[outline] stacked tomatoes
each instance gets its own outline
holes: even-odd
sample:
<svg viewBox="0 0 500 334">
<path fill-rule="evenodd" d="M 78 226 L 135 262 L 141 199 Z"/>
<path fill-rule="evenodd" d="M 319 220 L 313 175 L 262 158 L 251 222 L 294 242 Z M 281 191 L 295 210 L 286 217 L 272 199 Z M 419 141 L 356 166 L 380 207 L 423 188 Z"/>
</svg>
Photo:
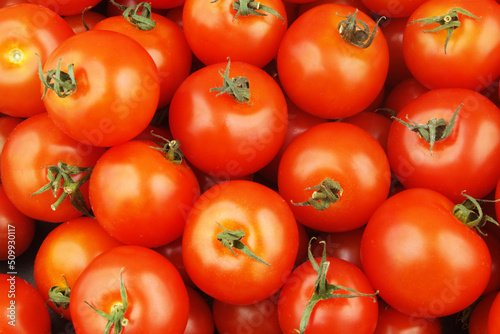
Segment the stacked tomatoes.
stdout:
<svg viewBox="0 0 500 334">
<path fill-rule="evenodd" d="M 6 268 L 0 275 L 2 318 L 0 332 L 17 333 L 196 333 L 292 333 L 413 334 L 462 333 L 479 334 L 500 332 L 500 229 L 496 220 L 500 207 L 500 4 L 493 0 L 380 1 L 376 0 L 262 0 L 78 1 L 14 0 L 0 2 L 0 257 Z"/>
</svg>

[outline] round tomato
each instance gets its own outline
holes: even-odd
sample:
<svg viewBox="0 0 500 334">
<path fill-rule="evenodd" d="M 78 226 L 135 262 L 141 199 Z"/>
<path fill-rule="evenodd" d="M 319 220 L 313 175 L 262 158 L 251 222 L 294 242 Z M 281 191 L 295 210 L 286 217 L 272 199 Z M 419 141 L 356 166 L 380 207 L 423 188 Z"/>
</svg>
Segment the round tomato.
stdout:
<svg viewBox="0 0 500 334">
<path fill-rule="evenodd" d="M 414 78 L 410 77 L 400 82 L 389 91 L 386 98 L 384 103 L 384 107 L 393 111 L 397 114 L 410 102 L 424 93 L 428 92 L 430 90 L 424 86 Z"/>
<path fill-rule="evenodd" d="M 138 42 L 123 34 L 112 31 L 92 30 L 70 37 L 59 45 L 50 55 L 43 68 L 43 75 L 50 78 L 45 80 L 48 85 L 53 85 L 52 77 L 60 67 L 61 79 L 69 85 L 62 92 L 47 88 L 42 83 L 42 90 L 46 90 L 43 101 L 49 115 L 60 129 L 76 140 L 96 146 L 111 146 L 123 143 L 135 137 L 146 128 L 152 119 L 157 108 L 160 90 L 158 69 L 152 57 Z"/>
<path fill-rule="evenodd" d="M 129 334 L 160 333 L 183 334 L 188 320 L 189 310 L 189 298 L 184 283 L 174 266 L 164 257 L 152 250 L 144 247 L 127 245 L 113 248 L 95 257 L 77 279 L 71 292 L 70 302 L 71 316 L 76 334 L 92 334 L 104 332 L 107 325 L 116 333 L 123 332 Z M 114 321 L 105 318 L 110 316 L 116 320 Z"/>
<path fill-rule="evenodd" d="M 37 4 L 48 8 L 52 10 L 62 16 L 65 15 L 72 15 L 81 14 L 83 10 L 87 8 L 96 6 L 101 0 L 79 0 L 65 1 L 43 0 L 27 0 L 31 3 Z"/>
<path fill-rule="evenodd" d="M 3 150 L 3 148 L 10 132 L 24 119 L 22 118 L 13 117 L 9 116 L 1 116 L 0 119 L 0 160 L 1 158 L 1 153 Z"/>
<path fill-rule="evenodd" d="M 38 75 L 38 67 L 40 60 L 43 64 L 50 54 L 61 42 L 74 35 L 73 30 L 58 14 L 45 7 L 33 4 L 19 4 L 6 7 L 0 9 L 0 55 L 0 90 L 2 94 L 0 101 L 0 112 L 4 114 L 19 117 L 28 117 L 45 111 L 44 105 L 41 99 L 40 82 Z"/>
<path fill-rule="evenodd" d="M 460 311 L 469 306 L 480 297 L 488 283 L 491 271 L 491 258 L 487 245 L 475 230 L 459 220 L 455 215 L 456 205 L 441 193 L 425 188 L 415 188 L 402 191 L 392 196 L 379 206 L 367 223 L 361 242 L 361 257 L 363 269 L 375 288 L 380 291 L 380 297 L 396 310 L 407 315 L 426 318 L 447 316 Z"/>
<path fill-rule="evenodd" d="M 186 287 L 188 293 L 189 299 L 189 315 L 187 324 L 185 330 L 183 334 L 213 334 L 215 328 L 214 324 L 214 320 L 211 307 L 208 304 L 204 297 L 195 289 L 190 287 Z"/>
<path fill-rule="evenodd" d="M 468 334 L 484 334 L 491 333 L 488 330 L 488 319 L 490 310 L 493 303 L 499 291 L 493 291 L 485 296 L 476 303 L 473 307 L 467 322 Z"/>
<path fill-rule="evenodd" d="M 500 293 L 497 293 L 496 296 L 491 305 L 490 310 L 488 314 L 487 321 L 487 333 L 496 333 L 500 331 Z"/>
<path fill-rule="evenodd" d="M 296 258 L 299 240 L 297 224 L 287 204 L 277 193 L 263 185 L 251 181 L 241 180 L 233 180 L 216 185 L 201 195 L 188 216 L 183 236 L 182 252 L 184 264 L 187 272 L 196 286 L 211 297 L 227 303 L 240 305 L 253 303 L 266 299 L 281 288 L 288 274 L 292 271 Z"/>
<path fill-rule="evenodd" d="M 182 236 L 173 241 L 161 246 L 154 248 L 153 249 L 163 256 L 167 258 L 176 268 L 180 274 L 186 286 L 195 288 L 195 286 L 188 274 L 185 268 L 182 255 Z"/>
<path fill-rule="evenodd" d="M 363 129 L 372 135 L 379 143 L 385 152 L 387 150 L 387 146 L 388 136 L 389 130 L 392 123 L 390 119 L 382 114 L 371 111 L 361 111 L 361 112 L 349 117 L 342 120 L 343 122 L 351 124 L 356 125 Z"/>
<path fill-rule="evenodd" d="M 351 116 L 365 109 L 375 100 L 382 88 L 386 79 L 389 62 L 389 53 L 387 43 L 384 36 L 375 23 L 369 16 L 353 7 L 340 4 L 326 4 L 312 8 L 297 18 L 284 35 L 277 56 L 278 73 L 280 81 L 287 95 L 297 106 L 305 111 L 322 118 L 335 119 Z"/>
<path fill-rule="evenodd" d="M 379 312 L 377 324 L 374 334 L 393 334 L 400 333 L 423 334 L 443 334 L 443 329 L 440 320 L 436 318 L 422 318 L 410 316 L 397 311 L 383 302 L 379 302 Z"/>
</svg>

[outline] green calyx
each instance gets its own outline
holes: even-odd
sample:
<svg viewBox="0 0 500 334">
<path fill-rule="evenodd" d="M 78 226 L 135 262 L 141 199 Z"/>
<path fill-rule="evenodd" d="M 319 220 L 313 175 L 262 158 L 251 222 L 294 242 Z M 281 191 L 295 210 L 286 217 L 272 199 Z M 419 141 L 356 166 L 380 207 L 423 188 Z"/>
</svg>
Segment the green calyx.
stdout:
<svg viewBox="0 0 500 334">
<path fill-rule="evenodd" d="M 461 108 L 464 104 L 460 104 L 458 108 L 456 109 L 449 122 L 448 122 L 443 118 L 438 119 L 434 118 L 430 119 L 427 124 L 419 124 L 409 119 L 408 116 L 406 118 L 411 124 L 400 119 L 396 117 L 392 118 L 405 126 L 410 130 L 416 133 L 428 143 L 430 144 L 430 150 L 431 156 L 435 142 L 446 139 L 452 132 L 455 124 L 458 113 Z"/>
<path fill-rule="evenodd" d="M 468 11 L 464 9 L 460 8 L 453 8 L 447 13 L 443 15 L 429 17 L 415 20 L 410 22 L 409 24 L 420 23 L 422 27 L 429 24 L 437 24 L 438 26 L 434 28 L 427 30 L 423 30 L 424 33 L 431 33 L 443 30 L 447 30 L 447 34 L 444 45 L 444 52 L 446 55 L 447 47 L 448 43 L 453 33 L 456 28 L 460 27 L 461 23 L 459 20 L 460 16 L 458 15 L 460 14 L 466 17 L 472 18 L 478 20 L 481 18 L 474 15 Z"/>
<path fill-rule="evenodd" d="M 74 64 L 68 65 L 68 73 L 61 71 L 61 64 L 62 58 L 59 60 L 57 68 L 54 70 L 48 70 L 44 77 L 42 66 L 41 59 L 38 53 L 39 61 L 38 72 L 40 80 L 44 86 L 44 92 L 41 99 L 43 99 L 49 89 L 54 91 L 60 98 L 64 98 L 69 96 L 76 92 L 77 85 L 74 73 Z"/>
<path fill-rule="evenodd" d="M 217 240 L 219 240 L 223 246 L 229 249 L 233 255 L 236 255 L 233 249 L 237 249 L 247 256 L 259 262 L 268 266 L 272 266 L 259 257 L 249 248 L 240 240 L 245 236 L 244 230 L 240 229 L 232 230 L 228 230 L 218 222 L 217 223 L 224 231 L 217 234 Z"/>
<path fill-rule="evenodd" d="M 294 330 L 298 333 L 304 334 L 314 307 L 316 306 L 318 302 L 334 298 L 358 298 L 365 297 L 372 298 L 374 303 L 378 301 L 376 295 L 380 292 L 370 293 L 362 293 L 348 287 L 329 283 L 326 277 L 329 269 L 330 263 L 326 257 L 326 244 L 324 240 L 319 242 L 324 245 L 322 255 L 319 265 L 311 252 L 311 244 L 314 239 L 314 237 L 309 241 L 308 254 L 308 258 L 311 264 L 318 275 L 314 287 L 314 292 L 307 304 L 302 316 L 298 330 Z"/>
<path fill-rule="evenodd" d="M 228 58 L 227 66 L 225 71 L 219 70 L 219 74 L 223 77 L 223 86 L 211 88 L 210 91 L 215 91 L 219 92 L 216 96 L 223 94 L 227 94 L 231 96 L 240 103 L 245 103 L 249 104 L 250 96 L 251 98 L 249 80 L 245 77 L 237 77 L 229 78 L 230 63 L 230 59 Z"/>
<path fill-rule="evenodd" d="M 128 300 L 127 294 L 122 277 L 123 267 L 120 272 L 120 293 L 122 301 L 113 305 L 110 313 L 106 313 L 98 309 L 86 301 L 84 302 L 102 317 L 108 321 L 104 330 L 104 334 L 111 334 L 111 328 L 114 328 L 114 334 L 119 334 L 123 333 L 124 327 L 128 324 L 129 320 L 125 318 L 125 314 L 127 310 L 128 306 Z"/>
<path fill-rule="evenodd" d="M 151 134 L 155 137 L 160 140 L 154 142 L 161 147 L 150 146 L 150 147 L 163 153 L 167 160 L 174 164 L 181 164 L 183 160 L 183 154 L 180 148 L 181 144 L 179 140 L 168 140 L 168 139 L 156 134 L 152 130 Z"/>
<path fill-rule="evenodd" d="M 58 199 L 51 206 L 52 210 L 56 210 L 61 203 L 69 196 L 71 204 L 79 211 L 83 214 L 90 217 L 94 217 L 93 215 L 87 207 L 87 204 L 80 189 L 83 184 L 89 180 L 93 167 L 79 167 L 71 166 L 61 161 L 56 165 L 46 166 L 41 168 L 47 168 L 47 177 L 49 182 L 30 196 L 32 197 L 47 191 L 52 190 L 53 196 Z M 84 173 L 86 174 L 77 181 L 74 182 L 73 175 Z M 61 187 L 63 191 L 62 194 L 57 198 L 57 192 Z"/>
<path fill-rule="evenodd" d="M 254 0 L 237 0 L 233 2 L 233 8 L 236 12 L 234 17 L 234 21 L 236 21 L 237 17 L 241 15 L 242 16 L 247 16 L 251 15 L 258 16 L 267 16 L 268 13 L 275 16 L 282 20 L 284 24 L 285 23 L 284 19 L 277 11 L 270 7 L 263 5 L 258 2 Z M 219 0 L 215 0 L 211 2 L 214 3 Z"/>
<path fill-rule="evenodd" d="M 52 286 L 49 290 L 48 294 L 49 298 L 49 301 L 53 303 L 53 305 L 57 308 L 61 308 L 64 310 L 68 309 L 69 305 L 70 297 L 71 290 L 67 283 L 67 279 L 63 276 L 65 282 L 65 286 L 64 287 L 56 286 Z"/>
<path fill-rule="evenodd" d="M 346 19 L 338 23 L 338 30 L 343 40 L 351 44 L 360 48 L 368 48 L 372 43 L 375 37 L 376 32 L 379 24 L 385 17 L 380 17 L 376 23 L 374 30 L 370 32 L 368 25 L 364 22 L 355 18 L 358 12 L 357 8 L 354 13 L 347 16 L 337 15 Z"/>
<path fill-rule="evenodd" d="M 479 200 L 474 198 L 462 191 L 462 195 L 466 197 L 465 201 L 459 204 L 456 204 L 453 209 L 453 215 L 461 222 L 465 225 L 470 228 L 475 228 L 479 233 L 484 235 L 481 229 L 483 227 L 489 222 L 494 224 L 498 226 L 498 222 L 493 218 L 487 215 L 484 215 L 483 211 L 479 202 L 495 202 L 497 201 Z"/>
<path fill-rule="evenodd" d="M 305 190 L 315 190 L 311 196 L 307 201 L 299 203 L 294 203 L 292 200 L 292 204 L 298 206 L 311 206 L 318 210 L 324 210 L 328 208 L 332 204 L 338 201 L 342 194 L 343 190 L 339 183 L 330 178 L 326 178 L 318 185 L 306 188 Z"/>
<path fill-rule="evenodd" d="M 123 17 L 129 22 L 134 25 L 137 29 L 144 30 L 150 30 L 155 27 L 156 23 L 151 17 L 152 13 L 152 8 L 150 3 L 146 2 L 141 2 L 135 5 L 128 7 L 117 3 L 113 0 L 110 0 L 111 3 L 116 6 L 123 11 Z"/>
</svg>

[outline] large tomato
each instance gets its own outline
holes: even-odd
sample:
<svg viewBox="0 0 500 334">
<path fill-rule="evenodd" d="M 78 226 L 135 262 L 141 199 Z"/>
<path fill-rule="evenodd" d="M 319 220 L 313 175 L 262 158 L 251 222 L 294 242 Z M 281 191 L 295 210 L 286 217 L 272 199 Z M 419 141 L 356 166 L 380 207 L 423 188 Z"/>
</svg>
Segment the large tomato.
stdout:
<svg viewBox="0 0 500 334">
<path fill-rule="evenodd" d="M 0 113 L 18 117 L 27 117 L 46 111 L 41 99 L 40 82 L 37 74 L 39 61 L 45 62 L 49 55 L 61 42 L 74 35 L 73 30 L 58 14 L 45 7 L 33 4 L 19 4 L 6 7 L 0 9 L 0 64 L 0 90 L 2 94 L 0 101 Z"/>
<path fill-rule="evenodd" d="M 361 257 L 363 269 L 376 289 L 380 291 L 380 297 L 396 310 L 411 316 L 428 318 L 446 316 L 460 311 L 471 305 L 483 292 L 488 283 L 491 271 L 491 257 L 487 246 L 475 229 L 458 219 L 458 207 L 444 195 L 426 188 L 415 188 L 402 191 L 390 197 L 377 209 L 366 226 L 361 242 Z M 467 220 L 467 224 L 476 224 Z"/>
<path fill-rule="evenodd" d="M 57 92 L 42 85 L 42 90 L 47 89 L 43 101 L 49 115 L 60 129 L 76 140 L 98 146 L 111 146 L 126 142 L 141 133 L 151 121 L 157 108 L 160 90 L 158 69 L 152 57 L 138 42 L 123 34 L 112 31 L 92 30 L 70 37 L 59 45 L 50 55 L 43 68 L 43 76 L 49 77 L 48 84 L 53 85 L 55 79 L 49 78 L 56 74 L 58 67 L 62 73 L 60 78 L 69 85 L 63 92 Z"/>
<path fill-rule="evenodd" d="M 186 271 L 198 288 L 214 298 L 230 304 L 248 304 L 264 300 L 280 289 L 294 265 L 298 249 L 299 238 L 296 222 L 287 204 L 277 193 L 263 185 L 251 181 L 241 180 L 233 180 L 216 185 L 201 195 L 188 216 L 183 236 L 182 253 Z"/>
<path fill-rule="evenodd" d="M 376 99 L 384 84 L 389 66 L 389 53 L 387 43 L 381 31 L 376 28 L 376 24 L 369 16 L 353 7 L 339 4 L 325 4 L 313 8 L 297 18 L 284 35 L 277 56 L 277 62 L 279 78 L 284 90 L 290 99 L 300 108 L 319 117 L 335 119 L 351 116 L 365 109 Z"/>
</svg>

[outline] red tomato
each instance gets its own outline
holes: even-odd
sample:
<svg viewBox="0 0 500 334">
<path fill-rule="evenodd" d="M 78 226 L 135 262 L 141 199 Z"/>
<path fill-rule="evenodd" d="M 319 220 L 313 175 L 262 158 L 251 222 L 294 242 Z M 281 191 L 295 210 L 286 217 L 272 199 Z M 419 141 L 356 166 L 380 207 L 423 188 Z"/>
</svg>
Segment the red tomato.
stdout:
<svg viewBox="0 0 500 334">
<path fill-rule="evenodd" d="M 64 1 L 42 0 L 27 0 L 31 3 L 40 5 L 48 8 L 52 10 L 60 15 L 72 15 L 81 14 L 83 10 L 89 7 L 93 7 L 97 5 L 101 0 L 80 0 Z"/>
<path fill-rule="evenodd" d="M 41 99 L 40 80 L 37 74 L 39 61 L 44 63 L 50 54 L 61 42 L 74 35 L 73 30 L 61 17 L 51 10 L 45 7 L 32 4 L 21 4 L 0 8 L 0 53 L 4 56 L 0 57 L 0 90 L 2 94 L 0 101 L 0 113 L 17 117 L 27 117 L 46 111 Z"/>
<path fill-rule="evenodd" d="M 413 12 L 416 9 L 423 3 L 428 0 L 394 0 L 390 1 L 384 0 L 361 0 L 363 4 L 367 7 L 373 12 L 378 15 L 385 16 L 391 18 L 406 18 L 410 16 Z"/>
<path fill-rule="evenodd" d="M 402 313 L 382 302 L 379 302 L 379 311 L 377 325 L 374 334 L 394 334 L 398 333 L 403 334 L 403 333 L 420 334 L 442 334 L 443 332 L 442 326 L 440 320 L 436 318 L 422 318 L 410 316 Z"/>
<path fill-rule="evenodd" d="M 207 66 L 191 74 L 181 85 L 175 93 L 169 108 L 169 125 L 173 137 L 181 142 L 184 155 L 188 161 L 203 172 L 221 177 L 234 178 L 254 173 L 270 162 L 279 150 L 285 137 L 287 126 L 287 106 L 285 98 L 279 86 L 273 78 L 261 69 L 247 63 L 233 61 Z M 225 82 L 237 79 L 241 81 L 248 78 L 249 92 L 249 100 L 246 96 L 236 97 L 211 88 L 221 88 Z M 223 73 L 227 79 L 222 78 Z"/>
<path fill-rule="evenodd" d="M 266 299 L 279 290 L 293 267 L 296 259 L 299 239 L 296 222 L 287 204 L 277 193 L 263 185 L 251 181 L 235 180 L 219 184 L 211 188 L 201 195 L 188 216 L 183 236 L 182 253 L 186 270 L 196 286 L 211 297 L 227 303 L 240 305 L 253 303 Z M 221 282 L 230 282 L 230 284 L 221 284 Z"/>
<path fill-rule="evenodd" d="M 152 119 L 157 108 L 160 89 L 158 71 L 154 61 L 147 51 L 136 41 L 120 33 L 109 31 L 93 30 L 78 34 L 64 41 L 51 53 L 44 66 L 44 74 L 57 68 L 66 73 L 70 72 L 70 65 L 74 65 L 74 77 L 77 88 L 69 91 L 67 97 L 59 97 L 54 90 L 49 89 L 43 99 L 47 112 L 61 130 L 77 140 L 97 146 L 111 146 L 126 142 L 136 136 L 145 129 Z M 90 58 L 88 48 L 92 45 L 92 56 Z"/>
<path fill-rule="evenodd" d="M 1 163 L 2 183 L 6 194 L 19 211 L 34 219 L 50 222 L 62 222 L 83 215 L 70 203 L 69 199 L 63 200 L 55 211 L 51 207 L 64 192 L 61 186 L 56 192 L 56 197 L 49 191 L 32 196 L 37 191 L 49 183 L 47 166 L 56 166 L 59 162 L 63 162 L 71 166 L 91 169 L 104 152 L 104 148 L 86 145 L 71 138 L 59 130 L 45 112 L 31 117 L 20 123 L 10 134 L 3 148 Z M 79 189 L 88 204 L 88 186 L 85 182 Z M 81 173 L 71 176 L 75 182 L 79 181 L 86 173 Z"/>
<path fill-rule="evenodd" d="M 157 247 L 173 241 L 182 235 L 186 217 L 193 204 L 200 194 L 199 184 L 193 172 L 185 162 L 177 162 L 168 160 L 164 153 L 152 147 L 160 148 L 152 142 L 142 141 L 131 141 L 108 149 L 97 162 L 90 178 L 89 191 L 90 202 L 96 218 L 103 228 L 116 239 L 124 243 L 152 247 Z"/>
<path fill-rule="evenodd" d="M 468 334 L 487 334 L 492 332 L 488 332 L 488 319 L 490 310 L 493 303 L 499 291 L 495 291 L 488 294 L 474 305 L 469 317 L 467 325 L 468 330 Z"/>
<path fill-rule="evenodd" d="M 351 124 L 356 125 L 363 129 L 372 135 L 379 143 L 385 152 L 387 149 L 388 134 L 392 123 L 391 119 L 381 114 L 371 111 L 363 111 L 361 112 L 349 117 L 342 120 L 343 122 Z"/>
<path fill-rule="evenodd" d="M 363 4 L 361 0 L 316 0 L 308 2 L 304 2 L 300 4 L 298 9 L 298 13 L 299 17 L 301 15 L 308 10 L 319 5 L 327 3 L 332 3 L 348 5 L 358 9 L 368 15 L 370 15 L 370 10 Z"/>
<path fill-rule="evenodd" d="M 489 100 L 475 91 L 457 88 L 455 89 L 436 89 L 421 95 L 400 111 L 396 118 L 411 125 L 418 124 L 442 123 L 437 126 L 437 136 L 431 147 L 432 139 L 427 140 L 418 132 L 414 131 L 397 121 L 394 121 L 389 132 L 387 153 L 393 173 L 405 188 L 425 187 L 441 192 L 455 202 L 463 202 L 462 191 L 475 198 L 482 198 L 494 189 L 500 176 L 500 109 Z M 455 122 L 450 122 L 455 114 Z"/>
<path fill-rule="evenodd" d="M 351 230 L 365 225 L 373 212 L 388 196 L 390 185 L 390 169 L 385 152 L 378 142 L 368 133 L 355 125 L 339 122 L 333 122 L 316 125 L 300 135 L 288 146 L 284 153 L 279 167 L 278 178 L 278 184 L 279 192 L 289 204 L 297 220 L 301 223 L 316 230 L 328 232 L 338 232 Z M 332 182 L 338 183 L 335 187 Z"/>
<path fill-rule="evenodd" d="M 188 320 L 189 310 L 189 298 L 184 283 L 174 266 L 164 257 L 150 249 L 138 246 L 120 246 L 111 249 L 99 255 L 86 267 L 77 280 L 71 292 L 70 302 L 71 308 L 71 316 L 76 334 L 92 334 L 104 332 L 108 321 L 95 310 L 109 314 L 116 313 L 121 314 L 116 323 L 111 326 L 111 330 L 122 327 L 124 332 L 128 334 L 160 333 L 183 334 Z"/>
<path fill-rule="evenodd" d="M 410 77 L 400 82 L 390 90 L 385 100 L 384 104 L 384 108 L 392 110 L 397 114 L 408 104 L 416 98 L 430 90 L 424 86 L 414 78 Z"/>
<path fill-rule="evenodd" d="M 106 3 L 106 8 L 105 12 L 108 17 L 113 16 L 121 16 L 124 12 L 124 8 L 138 5 L 143 1 L 137 0 L 115 0 L 114 2 L 120 6 L 115 5 L 110 1 Z M 155 0 L 147 2 L 151 4 L 155 3 L 154 4 L 152 11 L 158 14 L 163 15 L 167 12 L 165 9 L 157 8 L 156 5 L 160 2 L 164 4 L 173 3 L 177 2 L 178 3 L 183 2 L 183 0 Z"/>
<path fill-rule="evenodd" d="M 71 321 L 69 302 L 70 292 L 80 274 L 95 257 L 105 251 L 122 244 L 110 236 L 98 223 L 95 219 L 88 217 L 80 217 L 63 223 L 55 228 L 47 235 L 38 249 L 34 264 L 34 281 L 39 292 L 50 308 L 65 318 Z"/>
<path fill-rule="evenodd" d="M 34 334 L 51 334 L 51 321 L 48 309 L 44 301 L 34 286 L 25 280 L 15 275 L 0 273 L 0 303 L 2 319 L 0 323 L 0 333 L 23 334 L 27 333 Z"/>
<path fill-rule="evenodd" d="M 500 293 L 497 293 L 497 294 L 491 305 L 487 320 L 487 333 L 498 333 L 500 330 Z"/>
<path fill-rule="evenodd" d="M 488 86 L 500 76 L 500 39 L 491 39 L 490 36 L 500 36 L 500 6 L 490 0 L 436 0 L 425 2 L 414 11 L 408 19 L 409 23 L 404 31 L 403 50 L 406 63 L 413 76 L 425 86 L 431 89 L 453 87 L 466 88 L 478 91 Z M 436 17 L 436 22 L 421 26 L 425 23 L 417 20 Z M 445 20 L 439 21 L 439 16 L 449 15 L 449 26 L 445 25 Z M 456 8 L 463 9 L 469 13 L 453 12 Z M 452 34 L 447 43 L 446 41 L 448 34 Z M 433 29 L 441 29 L 436 31 L 430 31 Z"/>
<path fill-rule="evenodd" d="M 375 28 L 376 24 L 370 17 L 350 6 L 339 4 L 325 4 L 314 8 L 299 16 L 286 32 L 282 40 L 277 57 L 278 74 L 284 90 L 288 96 L 297 106 L 305 111 L 322 118 L 335 119 L 351 116 L 365 109 L 376 99 L 384 84 L 388 70 L 389 54 L 387 43 L 383 34 L 377 29 L 372 42 L 369 36 Z M 351 32 L 344 26 L 351 26 L 356 20 L 363 21 L 370 31 L 356 30 Z M 349 35 L 364 36 L 365 40 L 352 44 L 343 39 L 340 30 L 347 40 Z"/>
<path fill-rule="evenodd" d="M 228 57 L 235 61 L 246 62 L 260 68 L 269 63 L 277 54 L 280 42 L 288 26 L 286 12 L 282 1 L 276 0 L 264 0 L 257 2 L 253 0 L 238 3 L 242 7 L 240 11 L 233 9 L 234 0 L 203 1 L 191 0 L 186 0 L 183 6 L 183 28 L 188 42 L 195 56 L 206 65 L 225 62 Z M 275 11 L 279 16 L 266 12 L 263 7 L 268 7 Z M 243 5 L 247 2 L 251 4 L 245 9 Z M 246 11 L 250 11 L 250 15 L 245 15 Z M 251 12 L 256 11 L 256 15 Z"/>
<path fill-rule="evenodd" d="M 5 7 L 22 3 L 26 3 L 29 1 L 27 0 L 0 0 L 0 8 Z"/>
<path fill-rule="evenodd" d="M 361 242 L 361 258 L 363 268 L 375 289 L 380 291 L 380 297 L 396 310 L 407 315 L 426 318 L 447 316 L 460 311 L 472 304 L 483 292 L 488 282 L 491 271 L 491 257 L 484 241 L 475 230 L 462 223 L 454 214 L 455 204 L 443 195 L 433 190 L 422 188 L 417 188 L 402 191 L 390 197 L 373 214 L 366 227 Z"/>
<path fill-rule="evenodd" d="M 87 10 L 83 15 L 83 19 L 81 13 L 73 15 L 64 16 L 63 18 L 71 27 L 76 34 L 81 33 L 87 31 L 86 24 L 88 29 L 92 29 L 95 25 L 106 17 L 105 15 L 97 11 Z M 85 26 L 84 24 L 85 21 Z"/>
<path fill-rule="evenodd" d="M 186 286 L 195 288 L 195 286 L 188 274 L 185 268 L 182 255 L 182 237 L 177 238 L 177 239 L 159 247 L 153 248 L 153 249 L 168 259 L 176 268 L 180 274 Z"/>
<path fill-rule="evenodd" d="M 1 153 L 3 150 L 3 148 L 10 132 L 24 119 L 20 118 L 8 116 L 1 116 L 0 119 L 0 160 L 1 158 Z"/>
<path fill-rule="evenodd" d="M 207 303 L 203 296 L 194 289 L 190 287 L 186 287 L 188 293 L 189 299 L 189 316 L 187 324 L 185 330 L 183 334 L 213 334 L 215 326 L 214 325 L 214 321 L 212 311 L 210 307 Z"/>
</svg>

